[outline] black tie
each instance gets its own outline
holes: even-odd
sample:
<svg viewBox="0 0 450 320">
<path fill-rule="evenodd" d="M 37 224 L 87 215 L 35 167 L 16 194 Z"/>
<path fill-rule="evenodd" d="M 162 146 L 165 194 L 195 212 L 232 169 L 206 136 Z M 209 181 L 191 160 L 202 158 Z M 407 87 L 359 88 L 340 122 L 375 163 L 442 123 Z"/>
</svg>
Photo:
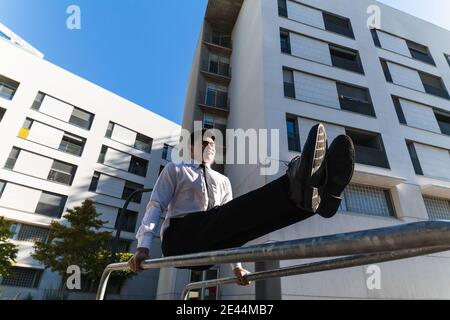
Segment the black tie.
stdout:
<svg viewBox="0 0 450 320">
<path fill-rule="evenodd" d="M 207 191 L 208 199 L 208 203 L 207 210 L 209 210 L 213 208 L 215 204 L 214 195 L 212 186 L 213 180 L 209 172 L 209 168 L 203 164 L 199 165 L 202 169 L 204 175 Z"/>
</svg>

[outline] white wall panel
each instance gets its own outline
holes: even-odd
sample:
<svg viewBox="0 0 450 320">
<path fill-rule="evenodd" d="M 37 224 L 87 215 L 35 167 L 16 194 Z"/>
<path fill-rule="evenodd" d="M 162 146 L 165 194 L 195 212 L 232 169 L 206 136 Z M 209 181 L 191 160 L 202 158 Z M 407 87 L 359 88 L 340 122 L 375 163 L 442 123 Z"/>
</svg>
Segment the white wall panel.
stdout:
<svg viewBox="0 0 450 320">
<path fill-rule="evenodd" d="M 391 62 L 387 62 L 390 72 L 392 77 L 393 83 L 424 92 L 425 91 L 420 77 L 418 71 L 408 68 L 402 66 Z"/>
<path fill-rule="evenodd" d="M 7 183 L 3 192 L 2 196 L 0 200 L 0 205 L 9 208 L 20 210 L 27 212 L 34 212 L 39 201 L 41 195 L 41 191 L 10 183 Z"/>
<path fill-rule="evenodd" d="M 26 174 L 31 176 L 40 178 L 47 179 L 50 170 L 54 159 L 47 158 L 36 154 L 21 150 L 17 160 L 14 167 L 14 171 Z"/>
<path fill-rule="evenodd" d="M 293 33 L 290 33 L 291 49 L 292 54 L 299 57 L 322 63 L 329 65 L 332 64 L 330 52 L 328 44 L 324 42 L 304 36 Z"/>
<path fill-rule="evenodd" d="M 391 35 L 381 31 L 377 30 L 377 32 L 382 48 L 385 49 L 401 54 L 411 57 L 411 55 L 405 40 Z"/>
<path fill-rule="evenodd" d="M 46 95 L 39 109 L 40 112 L 50 115 L 58 119 L 65 121 L 69 121 L 70 118 L 73 110 L 73 106 L 70 105 L 54 98 Z"/>
<path fill-rule="evenodd" d="M 288 17 L 293 20 L 319 28 L 324 29 L 324 24 L 322 12 L 319 10 L 314 9 L 291 1 L 287 1 L 288 13 Z"/>
<path fill-rule="evenodd" d="M 300 72 L 294 71 L 294 77 L 296 94 L 296 98 L 303 101 L 340 109 L 340 107 L 336 85 L 334 81 L 307 74 Z"/>
<path fill-rule="evenodd" d="M 30 131 L 28 135 L 27 140 L 28 140 L 42 144 L 52 148 L 58 148 L 61 142 L 64 132 L 61 130 L 56 129 L 47 125 L 34 121 Z"/>
<path fill-rule="evenodd" d="M 105 164 L 112 167 L 123 170 L 128 171 L 131 160 L 131 155 L 109 148 L 108 147 L 105 157 L 104 164 Z"/>
<path fill-rule="evenodd" d="M 419 128 L 432 131 L 437 133 L 441 132 L 432 108 L 427 106 L 410 101 L 406 100 L 400 99 L 400 103 L 408 125 Z"/>
<path fill-rule="evenodd" d="M 119 125 L 115 124 L 114 127 L 111 138 L 115 140 L 130 146 L 134 146 L 136 140 L 136 136 L 137 136 L 136 132 L 130 130 Z"/>
<path fill-rule="evenodd" d="M 108 223 L 104 225 L 107 227 L 114 227 L 118 214 L 118 208 L 117 208 L 96 203 L 95 205 L 97 213 L 101 214 L 100 215 L 100 219 L 103 220 L 108 221 Z"/>
<path fill-rule="evenodd" d="M 427 176 L 439 178 L 450 179 L 450 155 L 448 150 L 436 148 L 431 146 L 415 143 L 415 147 L 424 175 Z"/>
<path fill-rule="evenodd" d="M 99 180 L 97 188 L 97 192 L 115 197 L 121 198 L 122 196 L 125 183 L 125 180 L 110 176 L 102 174 L 101 173 Z"/>
</svg>

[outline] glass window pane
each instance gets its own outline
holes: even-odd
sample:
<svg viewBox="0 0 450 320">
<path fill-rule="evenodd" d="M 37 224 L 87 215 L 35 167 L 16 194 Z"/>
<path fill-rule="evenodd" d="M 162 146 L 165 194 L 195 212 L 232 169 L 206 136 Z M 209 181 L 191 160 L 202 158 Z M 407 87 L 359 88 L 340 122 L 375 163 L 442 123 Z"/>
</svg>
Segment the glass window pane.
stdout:
<svg viewBox="0 0 450 320">
<path fill-rule="evenodd" d="M 425 206 L 430 219 L 433 220 L 450 220 L 450 201 L 446 199 L 442 199 L 430 197 L 424 197 Z"/>
</svg>

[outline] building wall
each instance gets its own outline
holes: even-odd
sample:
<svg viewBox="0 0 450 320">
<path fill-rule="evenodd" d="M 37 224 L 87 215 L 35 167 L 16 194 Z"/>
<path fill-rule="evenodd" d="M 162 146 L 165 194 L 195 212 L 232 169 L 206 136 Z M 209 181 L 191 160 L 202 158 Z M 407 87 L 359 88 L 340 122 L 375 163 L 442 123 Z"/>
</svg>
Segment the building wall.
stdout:
<svg viewBox="0 0 450 320">
<path fill-rule="evenodd" d="M 0 152 L 0 179 L 8 182 L 0 198 L 0 215 L 13 222 L 48 228 L 52 218 L 34 213 L 42 191 L 68 196 L 64 210 L 80 205 L 84 199 L 93 199 L 108 222 L 106 230 L 114 232 L 118 209 L 124 205 L 122 194 L 125 181 L 141 184 L 147 188 L 152 188 L 159 174 L 160 167 L 168 162 L 161 157 L 164 144 L 174 145 L 178 143 L 180 131 L 179 126 L 143 108 L 4 41 L 0 41 L 1 60 L 0 65 L 0 74 L 21 83 L 12 100 L 0 98 L 0 107 L 7 110 L 0 124 L 0 134 L 2 141 Z M 159 271 L 155 270 L 144 273 L 127 282 L 122 291 L 121 299 L 155 299 Z M 20 292 L 23 299 L 29 292 L 36 298 L 42 298 L 46 290 L 59 288 L 59 277 L 46 269 L 37 289 L 0 286 L 0 297 L 11 298 Z M 50 168 L 54 159 L 78 166 L 71 186 L 47 180 Z M 62 138 L 66 133 L 86 140 L 82 156 L 72 155 L 59 150 Z M 90 131 L 74 125 L 69 120 L 76 106 L 95 115 Z M 15 241 L 21 246 L 17 266 L 43 269 L 42 265 L 29 258 L 33 242 Z M 134 174 L 128 170 L 132 156 L 148 160 L 148 168 L 144 176 Z M 150 153 L 133 148 L 137 133 L 153 138 L 153 145 Z M 137 227 L 143 216 L 150 194 L 143 195 L 141 204 L 131 202 L 128 209 L 139 213 Z M 3 168 L 13 147 L 22 148 L 13 170 Z M 30 109 L 39 91 L 47 94 L 38 110 Z M 134 250 L 136 245 L 134 232 L 124 232 L 120 236 L 130 242 L 130 250 Z M 88 191 L 95 171 L 101 174 L 96 192 Z M 110 138 L 105 137 L 110 120 L 117 124 Z M 109 147 L 103 163 L 97 162 L 103 145 Z M 34 120 L 30 131 L 22 129 L 26 118 Z M 93 298 L 92 294 L 76 294 L 77 298 Z M 161 253 L 156 247 L 154 254 Z M 158 246 L 158 238 L 154 245 Z"/>
</svg>

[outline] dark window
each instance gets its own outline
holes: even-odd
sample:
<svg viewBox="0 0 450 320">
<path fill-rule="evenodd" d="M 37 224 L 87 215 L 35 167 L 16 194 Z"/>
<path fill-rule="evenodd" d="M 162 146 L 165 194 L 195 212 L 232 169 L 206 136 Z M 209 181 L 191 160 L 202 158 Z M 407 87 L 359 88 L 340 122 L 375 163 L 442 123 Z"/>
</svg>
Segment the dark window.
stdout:
<svg viewBox="0 0 450 320">
<path fill-rule="evenodd" d="M 171 155 L 172 156 L 173 147 L 166 144 L 165 144 L 163 148 L 162 159 L 169 161 L 172 161 Z"/>
<path fill-rule="evenodd" d="M 448 99 L 449 97 L 447 90 L 444 85 L 442 79 L 436 76 L 422 72 L 419 72 L 419 74 L 426 92 L 430 94 Z"/>
<path fill-rule="evenodd" d="M 301 150 L 299 134 L 299 131 L 297 118 L 293 117 L 287 117 L 286 120 L 287 131 L 288 141 L 288 147 L 289 151 L 300 152 Z"/>
<path fill-rule="evenodd" d="M 98 161 L 100 163 L 104 163 L 107 150 L 108 150 L 108 147 L 103 145 L 101 149 L 101 150 Z"/>
<path fill-rule="evenodd" d="M 34 120 L 30 119 L 31 118 L 26 118 L 22 127 L 25 129 L 30 130 L 32 126 Z"/>
<path fill-rule="evenodd" d="M 66 153 L 78 156 L 81 156 L 83 152 L 86 140 L 86 139 L 67 133 L 64 133 L 64 135 L 61 141 L 60 145 L 58 149 L 59 150 Z"/>
<path fill-rule="evenodd" d="M 69 124 L 70 123 L 85 129 L 90 130 L 94 116 L 93 114 L 78 108 L 74 107 L 72 114 L 69 120 Z"/>
<path fill-rule="evenodd" d="M 8 169 L 13 170 L 21 150 L 15 147 L 13 147 L 9 155 L 5 165 L 4 167 Z"/>
<path fill-rule="evenodd" d="M 411 41 L 407 40 L 406 42 L 412 57 L 423 62 L 435 65 L 435 64 L 434 60 L 429 51 L 429 48 L 423 45 L 415 43 Z"/>
<path fill-rule="evenodd" d="M 370 98 L 370 94 L 368 90 L 369 89 L 356 87 L 340 83 L 337 83 L 337 87 L 341 109 L 362 114 L 371 116 L 376 117 L 375 112 Z"/>
<path fill-rule="evenodd" d="M 391 83 L 393 82 L 392 78 L 387 62 L 384 60 L 380 60 L 381 64 L 386 80 L 387 81 Z"/>
<path fill-rule="evenodd" d="M 419 159 L 417 155 L 415 147 L 413 142 L 407 142 L 407 146 L 414 169 L 416 174 L 419 175 L 423 175 L 423 171 L 421 167 Z"/>
<path fill-rule="evenodd" d="M 404 115 L 400 101 L 401 100 L 397 97 L 392 97 L 395 109 L 396 112 L 400 123 L 403 124 L 407 124 L 406 119 Z"/>
<path fill-rule="evenodd" d="M 291 54 L 290 36 L 289 32 L 285 31 L 281 31 L 280 33 L 281 51 L 284 53 Z"/>
<path fill-rule="evenodd" d="M 112 135 L 114 128 L 115 124 L 113 122 L 109 122 L 107 130 L 105 135 L 107 138 L 111 138 L 112 136 Z"/>
<path fill-rule="evenodd" d="M 231 40 L 231 36 L 226 34 L 223 34 L 219 32 L 215 31 L 214 31 L 210 34 L 206 34 L 205 37 L 205 41 L 213 44 L 227 48 L 231 48 L 232 46 Z"/>
<path fill-rule="evenodd" d="M 4 33 L 0 31 L 0 37 L 1 37 L 9 41 L 12 39 L 7 35 Z"/>
<path fill-rule="evenodd" d="M 62 215 L 67 198 L 68 197 L 56 194 L 43 191 L 40 198 L 39 202 L 36 208 L 35 213 L 55 218 L 60 218 Z"/>
<path fill-rule="evenodd" d="M 6 185 L 6 181 L 4 181 L 0 180 L 0 199 L 1 197 L 3 192 Z"/>
<path fill-rule="evenodd" d="M 89 189 L 89 191 L 96 192 L 100 176 L 100 173 L 95 171 L 91 181 Z"/>
<path fill-rule="evenodd" d="M 28 269 L 30 268 L 12 267 L 10 276 L 6 276 L 2 278 L 0 284 L 4 286 L 26 287 L 27 288 L 38 288 L 42 273 L 42 270 Z"/>
<path fill-rule="evenodd" d="M 294 98 L 294 100 L 296 96 L 295 93 L 295 88 L 293 70 L 283 69 L 284 92 L 285 97 Z"/>
<path fill-rule="evenodd" d="M 127 232 L 135 232 L 136 224 L 137 224 L 138 212 L 130 211 L 131 210 L 126 210 L 122 218 L 121 228 L 120 229 Z M 119 214 L 118 214 L 115 225 L 116 230 L 117 229 L 119 225 Z"/>
<path fill-rule="evenodd" d="M 137 133 L 137 135 L 134 147 L 137 149 L 138 149 L 147 153 L 150 153 L 152 148 L 153 139 L 149 137 L 139 133 Z"/>
<path fill-rule="evenodd" d="M 42 103 L 45 97 L 45 94 L 41 92 L 37 92 L 39 93 L 37 94 L 31 108 L 34 110 L 39 110 Z"/>
<path fill-rule="evenodd" d="M 358 52 L 354 50 L 348 49 L 333 45 L 329 45 L 330 52 L 333 66 L 352 71 L 364 74 L 364 72 Z"/>
<path fill-rule="evenodd" d="M 444 54 L 449 65 L 450 65 L 450 55 L 446 54 Z"/>
<path fill-rule="evenodd" d="M 278 0 L 278 12 L 279 16 L 286 17 L 288 17 L 287 0 Z"/>
<path fill-rule="evenodd" d="M 4 76 L 0 75 L 0 97 L 8 100 L 12 100 L 20 84 L 20 83 L 13 80 Z"/>
<path fill-rule="evenodd" d="M 117 251 L 118 252 L 128 252 L 131 242 L 127 240 L 123 239 L 120 239 L 118 244 Z M 105 248 L 109 251 L 111 251 L 114 240 L 114 239 L 107 242 L 106 241 Z M 96 292 L 96 288 L 95 287 L 93 292 Z"/>
<path fill-rule="evenodd" d="M 163 170 L 164 170 L 165 166 L 161 165 L 159 170 L 158 177 L 160 175 Z"/>
<path fill-rule="evenodd" d="M 61 183 L 67 185 L 71 185 L 73 181 L 77 168 L 77 166 L 66 163 L 60 161 L 54 160 L 50 171 L 47 179 L 51 181 L 53 181 Z"/>
<path fill-rule="evenodd" d="M 375 46 L 379 47 L 380 49 L 381 47 L 381 45 L 378 34 L 376 29 L 370 29 L 371 33 Z"/>
<path fill-rule="evenodd" d="M 385 151 L 384 146 L 381 135 L 374 133 L 365 132 L 357 130 L 350 129 L 346 129 L 347 135 L 353 140 L 355 148 L 355 154 L 356 158 L 355 160 L 357 163 L 381 167 L 385 168 L 389 168 L 389 165 Z"/>
<path fill-rule="evenodd" d="M 26 225 L 22 224 L 19 231 L 16 239 L 19 241 L 36 242 L 40 241 L 41 242 L 46 242 L 49 234 L 49 229 L 28 225 Z"/>
<path fill-rule="evenodd" d="M 131 159 L 129 169 L 128 171 L 131 173 L 144 177 L 146 176 L 147 172 L 148 165 L 148 161 L 134 156 L 132 156 Z"/>
<path fill-rule="evenodd" d="M 228 109 L 228 92 L 221 90 L 219 90 L 209 87 L 206 92 L 204 100 L 204 104 L 208 106 L 224 109 Z"/>
<path fill-rule="evenodd" d="M 441 130 L 441 133 L 446 135 L 450 135 L 450 113 L 447 113 L 442 111 L 434 110 L 434 113 L 438 123 Z"/>
<path fill-rule="evenodd" d="M 347 18 L 337 16 L 329 13 L 323 12 L 323 16 L 325 27 L 326 30 L 334 32 L 351 38 L 354 38 L 354 34 L 352 28 L 350 20 Z"/>
<path fill-rule="evenodd" d="M 6 109 L 0 107 L 0 122 L 1 122 L 3 118 L 5 113 L 6 113 Z"/>
<path fill-rule="evenodd" d="M 143 189 L 144 187 L 143 185 L 128 181 L 126 181 L 123 192 L 122 197 L 123 200 L 126 200 L 134 191 Z M 142 198 L 142 193 L 137 193 L 132 197 L 131 202 L 138 203 L 140 203 Z"/>
<path fill-rule="evenodd" d="M 395 217 L 395 212 L 390 191 L 386 189 L 364 185 L 351 184 L 346 187 L 343 195 L 340 210 L 341 211 L 370 215 L 388 217 Z"/>
</svg>

